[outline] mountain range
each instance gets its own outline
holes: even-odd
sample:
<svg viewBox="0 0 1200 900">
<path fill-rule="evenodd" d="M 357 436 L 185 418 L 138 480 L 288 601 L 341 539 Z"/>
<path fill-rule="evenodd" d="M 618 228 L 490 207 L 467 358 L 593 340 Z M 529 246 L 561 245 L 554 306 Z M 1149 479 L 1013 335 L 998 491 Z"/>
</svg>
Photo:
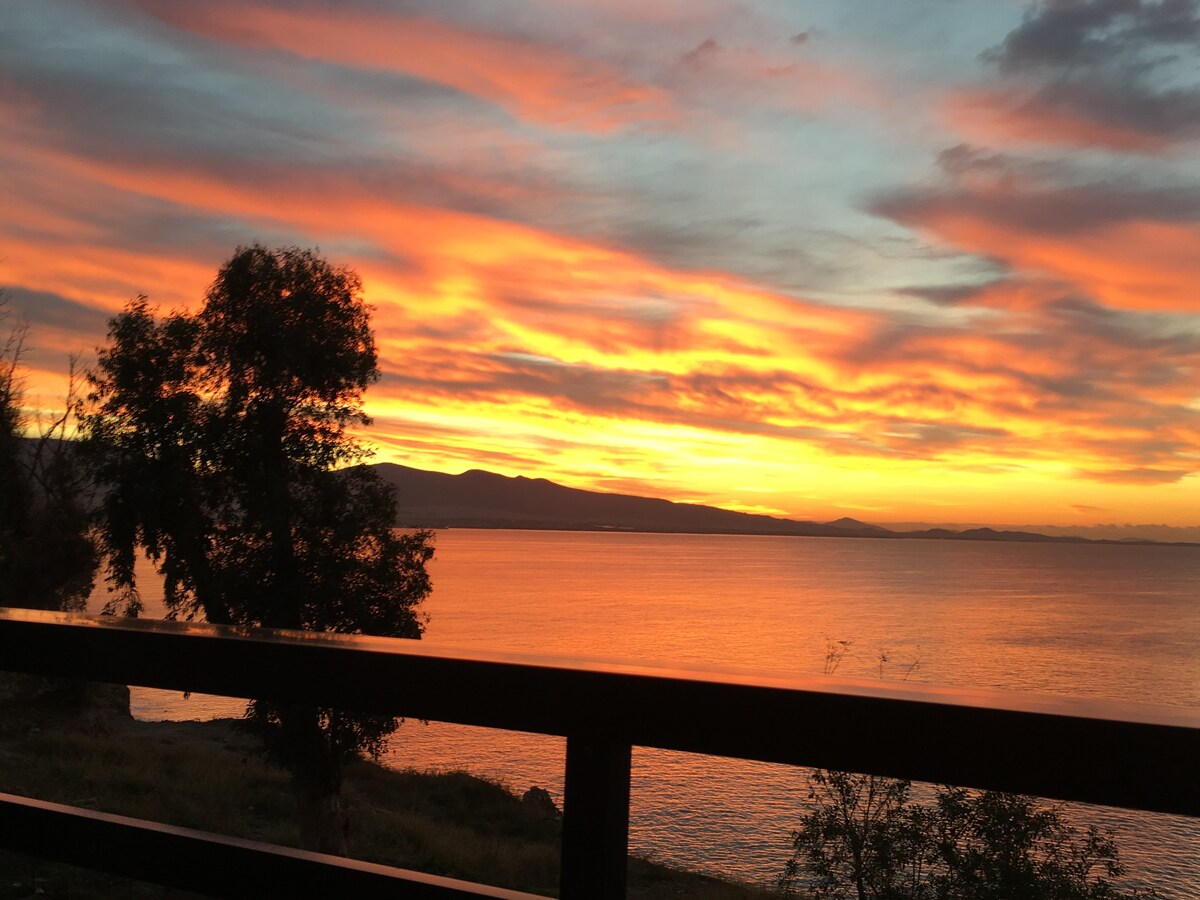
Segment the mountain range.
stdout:
<svg viewBox="0 0 1200 900">
<path fill-rule="evenodd" d="M 1091 543 L 1098 542 L 1080 537 L 978 527 L 957 531 L 941 527 L 900 532 L 847 517 L 828 522 L 796 520 L 652 498 L 571 488 L 541 478 L 511 477 L 476 469 L 454 475 L 424 470 L 391 463 L 382 463 L 371 466 L 387 481 L 397 487 L 400 501 L 398 526 L 429 528 L 488 528 L 774 535 Z"/>
</svg>

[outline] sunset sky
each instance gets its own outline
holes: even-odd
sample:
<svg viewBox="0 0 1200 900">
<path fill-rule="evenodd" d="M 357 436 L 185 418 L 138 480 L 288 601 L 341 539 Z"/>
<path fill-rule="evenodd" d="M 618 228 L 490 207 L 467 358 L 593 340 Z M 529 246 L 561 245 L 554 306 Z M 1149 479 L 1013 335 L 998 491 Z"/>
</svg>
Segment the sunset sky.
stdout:
<svg viewBox="0 0 1200 900">
<path fill-rule="evenodd" d="M 389 2 L 0 1 L 0 287 L 30 326 L 28 400 L 46 407 L 61 401 L 69 356 L 93 357 L 111 315 L 139 293 L 165 308 L 196 307 L 218 267 L 242 243 L 310 246 L 360 272 L 374 313 L 384 377 L 367 395 L 378 459 L 455 473 L 470 468 L 801 518 L 1066 524 L 1200 520 L 1200 0 L 681 0 Z"/>
</svg>

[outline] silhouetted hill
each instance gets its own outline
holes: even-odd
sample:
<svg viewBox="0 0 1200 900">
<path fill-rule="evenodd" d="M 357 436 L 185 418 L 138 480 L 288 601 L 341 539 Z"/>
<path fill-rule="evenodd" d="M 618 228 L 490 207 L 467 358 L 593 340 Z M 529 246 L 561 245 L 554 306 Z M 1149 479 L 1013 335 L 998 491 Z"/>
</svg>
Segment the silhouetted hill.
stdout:
<svg viewBox="0 0 1200 900">
<path fill-rule="evenodd" d="M 865 530 L 873 532 L 887 532 L 890 530 L 881 526 L 862 522 L 856 519 L 849 517 L 842 517 L 838 519 L 824 524 L 831 526 L 845 529 L 860 530 Z"/>
<path fill-rule="evenodd" d="M 569 488 L 541 478 L 509 477 L 475 469 L 456 475 L 427 471 L 390 463 L 372 465 L 384 479 L 397 487 L 400 499 L 399 526 L 439 528 L 452 527 L 777 535 L 1092 543 L 1088 539 L 977 527 L 962 532 L 936 528 L 902 533 L 846 517 L 825 523 L 802 521 L 650 498 Z"/>
<path fill-rule="evenodd" d="M 1200 525 L 1184 526 L 1180 525 L 1121 523 L 1071 525 L 1037 524 L 1009 524 L 987 523 L 996 530 L 1035 533 L 1048 536 L 1066 536 L 1098 541 L 1125 543 L 1143 543 L 1150 542 L 1172 544 L 1176 543 L 1191 544 L 1200 543 Z M 940 528 L 960 533 L 982 527 L 984 523 L 921 522 L 897 521 L 886 523 L 886 527 L 893 531 L 911 532 Z"/>
<path fill-rule="evenodd" d="M 867 525 L 859 529 L 736 512 L 708 506 L 678 503 L 661 499 L 573 489 L 539 478 L 509 477 L 474 469 L 455 476 L 386 463 L 374 465 L 384 479 L 396 485 L 400 493 L 401 509 L 399 525 L 426 527 L 467 527 L 680 532 L 684 533 L 779 534 L 826 536 L 857 536 L 876 532 Z"/>
<path fill-rule="evenodd" d="M 1084 543 L 1115 543 L 1110 541 L 1095 541 L 1083 538 L 1067 536 L 1053 536 L 1031 532 L 1006 530 L 1002 531 L 987 527 L 979 527 L 958 531 L 942 528 L 936 528 L 904 532 L 891 532 L 901 536 L 915 538 L 997 541 Z M 1140 543 L 1154 543 L 1147 540 Z"/>
</svg>

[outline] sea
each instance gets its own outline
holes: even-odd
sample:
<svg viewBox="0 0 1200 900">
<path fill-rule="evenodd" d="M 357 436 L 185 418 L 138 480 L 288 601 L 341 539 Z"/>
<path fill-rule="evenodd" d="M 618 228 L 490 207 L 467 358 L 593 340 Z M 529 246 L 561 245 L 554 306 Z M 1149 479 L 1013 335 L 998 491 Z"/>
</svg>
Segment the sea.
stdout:
<svg viewBox="0 0 1200 900">
<path fill-rule="evenodd" d="M 834 666 L 836 675 L 1200 708 L 1200 545 L 1079 544 L 452 529 L 437 532 L 425 641 L 444 645 L 576 656 L 580 658 L 756 669 L 775 674 L 819 674 Z M 774 883 L 790 854 L 790 834 L 809 807 L 806 770 L 635 747 L 633 758 L 630 849 L 660 862 L 761 885 Z M 565 742 L 558 738 L 409 720 L 399 729 L 384 759 L 389 766 L 422 770 L 466 770 L 504 783 L 518 793 L 539 785 L 561 802 Z M 1200 820 L 1074 805 L 1066 813 L 1071 822 L 1113 828 L 1132 886 L 1154 887 L 1165 897 L 1200 899 Z M 202 719 L 241 713 L 240 701 L 135 688 L 133 713 L 143 719 Z M 152 578 L 145 577 L 142 592 L 151 614 L 162 606 Z"/>
</svg>

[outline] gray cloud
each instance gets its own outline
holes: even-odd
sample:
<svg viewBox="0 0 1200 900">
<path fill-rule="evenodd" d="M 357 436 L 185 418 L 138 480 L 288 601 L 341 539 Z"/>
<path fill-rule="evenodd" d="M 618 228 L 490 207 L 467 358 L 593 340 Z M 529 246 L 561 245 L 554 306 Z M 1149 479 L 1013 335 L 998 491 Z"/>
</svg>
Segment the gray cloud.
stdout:
<svg viewBox="0 0 1200 900">
<path fill-rule="evenodd" d="M 691 50 L 681 55 L 681 61 L 685 66 L 702 68 L 708 65 L 712 59 L 722 52 L 721 45 L 712 38 L 708 38 Z"/>
<path fill-rule="evenodd" d="M 8 12 L 17 13 L 0 33 L 0 71 L 20 86 L 21 98 L 37 107 L 43 124 L 94 158 L 117 152 L 147 160 L 168 154 L 174 159 L 266 155 L 273 158 L 329 154 L 330 144 L 323 136 L 351 126 L 352 116 L 331 106 L 316 110 L 301 93 L 274 82 L 181 35 L 155 30 L 124 10 L 87 9 L 79 29 L 104 29 L 105 40 L 63 42 L 69 10 L 39 5 L 37 9 L 19 4 Z"/>
<path fill-rule="evenodd" d="M 1004 191 L 977 191 L 958 187 L 906 188 L 879 195 L 868 202 L 868 211 L 905 225 L 914 225 L 936 215 L 961 214 L 977 217 L 1025 232 L 1053 234 L 1074 234 L 1098 230 L 1108 225 L 1137 220 L 1168 222 L 1200 222 L 1200 189 L 1192 187 L 1141 187 L 1116 183 L 1094 183 L 1068 186 L 1035 186 Z"/>
<path fill-rule="evenodd" d="M 895 289 L 895 293 L 928 301 L 939 306 L 953 306 L 970 303 L 978 299 L 990 288 L 1005 283 L 1003 279 L 982 283 L 907 286 Z"/>
<path fill-rule="evenodd" d="M 417 395 L 452 396 L 459 399 L 484 399 L 498 394 L 520 394 L 552 399 L 565 406 L 597 412 L 616 412 L 628 415 L 649 412 L 646 395 L 667 390 L 669 385 L 667 377 L 644 372 L 606 369 L 580 364 L 570 364 L 526 353 L 509 352 L 495 354 L 455 355 L 453 367 L 431 364 L 423 371 L 411 365 L 401 372 L 385 372 L 380 382 L 392 391 L 413 393 Z"/>
<path fill-rule="evenodd" d="M 1200 46 L 1200 0 L 1048 0 L 1034 5 L 1020 24 L 1001 43 L 981 55 L 1004 75 L 1027 85 L 1032 78 L 1036 86 L 1009 113 L 1034 125 L 1056 118 L 1092 123 L 1104 129 L 1073 129 L 1074 141 L 1120 149 L 1155 150 L 1161 143 L 1190 139 L 1200 134 L 1200 89 L 1189 61 Z M 1147 139 L 1138 147 L 1129 140 L 1130 133 Z"/>
<path fill-rule="evenodd" d="M 584 365 L 573 365 L 526 355 L 510 353 L 485 357 L 507 367 L 494 383 L 496 387 L 565 401 L 578 408 L 599 411 L 627 411 L 640 406 L 639 397 L 647 392 L 664 389 L 667 385 L 667 377 L 640 372 L 602 369 Z"/>
<path fill-rule="evenodd" d="M 981 172 L 1005 177 L 1010 176 L 1014 160 L 1002 154 L 989 154 L 967 144 L 961 143 L 941 150 L 935 160 L 938 168 L 952 176 Z"/>
<path fill-rule="evenodd" d="M 950 424 L 897 420 L 887 423 L 889 437 L 895 439 L 898 446 L 908 452 L 924 456 L 930 447 L 941 451 L 966 444 L 978 443 L 992 445 L 1008 436 L 1008 432 L 1003 429 Z"/>
<path fill-rule="evenodd" d="M 35 348 L 39 342 L 39 333 L 50 331 L 67 335 L 73 340 L 94 344 L 97 336 L 105 333 L 109 316 L 107 312 L 63 297 L 57 293 L 29 290 L 19 286 L 0 286 L 0 299 L 6 301 L 7 309 L 20 320 L 28 323 L 30 327 L 30 345 Z"/>
<path fill-rule="evenodd" d="M 1166 46 L 1193 44 L 1200 41 L 1200 4 L 1195 0 L 1160 0 L 1154 3 L 1143 0 L 1047 0 L 1033 6 L 1022 22 L 1000 45 L 985 52 L 982 56 L 1005 71 L 1014 72 L 1043 67 L 1054 69 L 1105 64 L 1134 52 Z"/>
<path fill-rule="evenodd" d="M 1079 296 L 1065 295 L 1048 304 L 1045 309 L 1046 313 L 1061 324 L 1063 330 L 1071 334 L 1089 336 L 1126 349 L 1141 351 L 1154 355 L 1173 357 L 1200 358 L 1200 316 L 1194 315 L 1143 313 L 1111 309 Z"/>
<path fill-rule="evenodd" d="M 1042 117 L 1067 115 L 1077 117 L 1107 127 L 1141 135 L 1148 139 L 1170 141 L 1190 139 L 1200 133 L 1200 90 L 1193 88 L 1160 89 L 1131 78 L 1099 78 L 1090 81 L 1056 82 L 1042 87 L 1019 107 L 1015 112 Z"/>
<path fill-rule="evenodd" d="M 0 341 L 7 337 L 11 328 L 29 327 L 21 342 L 20 362 L 24 367 L 59 374 L 61 382 L 50 397 L 29 393 L 26 398 L 36 404 L 47 403 L 53 408 L 64 404 L 68 388 L 68 374 L 74 366 L 76 375 L 93 362 L 92 352 L 107 328 L 108 313 L 68 299 L 56 293 L 30 290 L 19 286 L 0 286 Z"/>
</svg>

